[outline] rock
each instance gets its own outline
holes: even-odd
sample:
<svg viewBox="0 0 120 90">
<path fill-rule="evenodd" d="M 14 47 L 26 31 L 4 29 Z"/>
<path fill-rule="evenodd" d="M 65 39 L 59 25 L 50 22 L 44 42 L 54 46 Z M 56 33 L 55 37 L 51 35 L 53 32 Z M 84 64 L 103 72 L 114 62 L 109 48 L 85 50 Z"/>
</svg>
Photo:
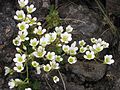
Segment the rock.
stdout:
<svg viewBox="0 0 120 90">
<path fill-rule="evenodd" d="M 106 9 L 108 13 L 109 17 L 113 23 L 118 29 L 116 30 L 119 30 L 120 26 L 120 0 L 106 0 Z M 117 33 L 119 33 L 118 31 Z M 119 36 L 119 34 L 117 35 Z M 120 38 L 120 37 L 119 37 L 119 38 Z"/>
<path fill-rule="evenodd" d="M 101 28 L 100 21 L 99 23 L 95 17 L 96 16 L 95 13 L 94 13 L 87 8 L 80 5 L 79 6 L 71 4 L 70 5 L 65 7 L 65 5 L 64 5 L 59 9 L 60 15 L 65 21 L 66 23 L 72 25 L 74 29 L 73 34 L 80 34 L 75 37 L 79 36 L 79 38 L 83 37 L 83 36 L 87 37 L 91 37 L 92 36 L 94 32 L 98 31 L 99 28 Z"/>
<path fill-rule="evenodd" d="M 0 78 L 0 88 L 2 88 L 4 83 L 4 79 L 3 78 Z M 0 90 L 2 90 L 0 89 Z"/>
<path fill-rule="evenodd" d="M 120 12 L 120 0 L 106 0 L 106 7 L 109 13 L 115 14 L 119 14 Z"/>
<path fill-rule="evenodd" d="M 78 61 L 77 63 L 72 65 L 68 65 L 68 71 L 69 69 L 72 73 L 76 74 L 79 78 L 82 78 L 86 80 L 87 81 L 97 81 L 101 79 L 102 79 L 106 72 L 106 65 L 96 63 L 95 61 L 87 62 L 82 62 Z"/>
<path fill-rule="evenodd" d="M 5 14 L 7 15 L 5 16 L 13 17 L 13 16 L 15 13 L 15 8 L 14 10 L 15 6 L 14 3 L 15 5 L 15 0 L 11 0 L 13 1 L 9 0 L 5 1 L 7 0 L 3 0 L 1 4 L 0 2 L 0 12 L 4 13 Z"/>
<path fill-rule="evenodd" d="M 115 43 L 117 41 L 113 41 L 116 39 L 113 39 L 113 34 L 112 36 L 111 30 L 104 29 L 104 25 L 102 24 L 102 20 L 97 13 L 96 13 L 88 8 L 88 7 L 80 5 L 72 4 L 70 2 L 69 6 L 68 4 L 65 4 L 59 8 L 60 17 L 65 21 L 65 25 L 68 25 L 69 24 L 74 28 L 73 33 L 73 40 L 77 40 L 76 41 L 83 39 L 86 40 L 88 40 L 93 37 L 97 38 L 101 38 L 100 37 L 107 42 L 109 41 L 109 44 L 110 42 L 112 46 L 114 42 Z"/>
<path fill-rule="evenodd" d="M 14 47 L 10 46 L 8 47 L 7 47 L 3 50 L 2 51 L 0 54 L 0 58 L 1 56 L 0 61 L 0 62 L 4 62 L 6 64 L 13 65 L 9 63 L 13 63 L 13 59 L 15 55 L 16 51 Z M 12 52 L 12 53 L 11 54 L 11 52 Z"/>
<path fill-rule="evenodd" d="M 0 26 L 0 51 L 4 46 L 9 45 L 9 44 L 11 41 L 11 39 L 16 31 L 15 25 L 15 21 L 12 19 L 8 17 L 4 16 L 4 14 L 1 14 L 0 19 L 0 23 L 1 21 Z"/>
<path fill-rule="evenodd" d="M 120 78 L 118 78 L 115 83 L 115 85 L 113 89 L 114 90 L 120 90 Z"/>
<path fill-rule="evenodd" d="M 80 85 L 82 86 L 78 85 L 75 85 L 77 84 L 70 82 L 69 84 L 68 82 L 66 88 L 67 86 L 67 90 L 85 90 L 84 86 Z"/>
<path fill-rule="evenodd" d="M 1 14 L 0 17 L 0 58 L 1 56 L 0 61 L 1 63 L 6 62 L 7 63 L 12 61 L 13 56 L 15 53 L 14 54 L 15 50 L 13 47 L 12 42 L 12 41 L 14 37 L 14 36 L 17 31 L 15 27 L 15 21 L 11 18 L 8 17 L 3 14 Z"/>
<path fill-rule="evenodd" d="M 50 0 L 34 0 L 30 3 L 34 4 L 37 9 L 36 10 L 33 14 L 34 16 L 38 18 L 38 20 L 44 20 L 47 14 L 48 14 L 48 10 L 50 6 Z"/>
</svg>

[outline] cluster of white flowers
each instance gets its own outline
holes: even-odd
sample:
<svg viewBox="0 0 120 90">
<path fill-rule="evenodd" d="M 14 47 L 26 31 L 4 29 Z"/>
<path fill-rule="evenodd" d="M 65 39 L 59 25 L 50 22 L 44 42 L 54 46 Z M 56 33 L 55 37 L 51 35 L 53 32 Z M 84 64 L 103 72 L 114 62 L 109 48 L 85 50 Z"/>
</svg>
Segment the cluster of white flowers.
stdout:
<svg viewBox="0 0 120 90">
<path fill-rule="evenodd" d="M 20 84 L 24 82 L 20 79 L 16 78 L 15 80 L 11 79 L 10 80 L 8 83 L 10 89 L 11 89 L 18 86 Z"/>
<path fill-rule="evenodd" d="M 27 82 L 29 74 L 29 66 L 31 66 L 36 70 L 36 74 L 41 74 L 41 69 L 46 72 L 46 73 L 51 71 L 52 70 L 56 70 L 60 68 L 60 62 L 64 61 L 64 55 L 65 55 L 69 56 L 67 60 L 69 64 L 73 64 L 77 62 L 77 57 L 75 56 L 79 53 L 83 54 L 83 57 L 88 60 L 95 59 L 96 59 L 97 54 L 103 50 L 104 48 L 108 48 L 109 46 L 109 44 L 104 41 L 100 38 L 99 39 L 91 38 L 91 43 L 92 41 L 93 45 L 94 46 L 86 45 L 86 42 L 83 40 L 79 41 L 78 46 L 77 48 L 77 43 L 75 40 L 72 44 L 71 42 L 72 40 L 72 36 L 71 31 L 72 33 L 73 29 L 69 24 L 65 29 L 61 26 L 57 27 L 55 27 L 55 31 L 52 32 L 48 31 L 44 28 L 42 28 L 42 26 L 40 22 L 38 22 L 36 17 L 33 17 L 33 19 L 31 14 L 36 10 L 36 9 L 33 4 L 32 4 L 28 6 L 29 3 L 28 0 L 18 0 L 19 5 L 21 8 L 21 10 L 17 10 L 14 19 L 19 21 L 19 24 L 18 22 L 17 26 L 19 30 L 18 35 L 13 41 L 13 43 L 16 47 L 17 53 L 16 52 L 15 57 L 13 60 L 15 64 L 15 65 L 12 70 L 8 67 L 5 67 L 5 75 L 9 74 L 12 71 L 20 73 L 27 73 L 27 78 L 23 81 Z M 10 87 L 11 88 L 17 87 L 20 83 L 22 83 L 24 82 L 20 79 L 14 79 L 16 80 L 11 79 L 8 84 Z M 106 55 L 104 58 L 104 64 L 110 64 L 114 63 L 114 60 L 112 59 L 112 55 Z M 57 55 L 56 51 L 55 53 L 56 47 L 59 47 L 63 52 L 62 53 Z M 53 80 L 56 84 L 59 80 L 60 79 L 56 76 L 55 77 L 54 75 Z M 55 47 L 54 51 L 51 51 L 47 48 L 51 46 L 55 46 Z M 25 13 L 22 9 L 26 9 L 27 13 L 27 16 Z M 32 90 L 31 88 L 27 88 L 24 90 Z M 29 54 L 29 49 L 31 49 L 31 51 Z M 69 44 L 70 42 L 71 44 L 71 45 Z"/>
<path fill-rule="evenodd" d="M 77 54 L 78 48 L 77 46 L 76 48 L 76 41 L 75 41 L 70 45 L 72 46 L 67 45 L 63 45 L 62 48 L 65 53 L 69 55 L 72 55 L 68 58 L 68 62 L 71 64 L 74 64 L 77 60 L 78 59 L 74 56 Z M 75 57 L 72 57 L 73 56 Z"/>
<path fill-rule="evenodd" d="M 42 68 L 42 64 L 41 66 L 37 61 L 32 61 L 32 65 L 35 69 L 36 67 L 36 73 L 39 74 L 41 73 L 41 70 L 40 69 Z"/>
<path fill-rule="evenodd" d="M 26 55 L 25 54 L 21 55 L 17 53 L 15 56 L 16 57 L 12 60 L 15 62 L 15 67 L 13 69 L 18 72 L 20 72 L 24 70 L 24 65 L 23 65 L 26 60 Z"/>
<path fill-rule="evenodd" d="M 109 47 L 109 43 L 108 43 L 104 41 L 100 38 L 99 39 L 91 38 L 91 42 L 93 43 L 93 46 L 87 45 L 85 47 L 86 42 L 83 40 L 79 41 L 80 48 L 79 51 L 81 53 L 85 53 L 84 58 L 88 60 L 95 59 L 99 59 L 97 57 L 98 53 L 102 51 L 104 49 Z M 114 63 L 114 60 L 112 59 L 112 55 L 106 55 L 104 58 L 104 62 L 102 63 L 106 64 L 110 64 Z"/>
<path fill-rule="evenodd" d="M 62 49 L 63 49 L 64 52 L 70 55 L 76 55 L 77 53 L 78 47 L 76 47 L 76 41 L 75 41 L 70 45 L 72 46 L 67 45 L 63 45 Z"/>
</svg>

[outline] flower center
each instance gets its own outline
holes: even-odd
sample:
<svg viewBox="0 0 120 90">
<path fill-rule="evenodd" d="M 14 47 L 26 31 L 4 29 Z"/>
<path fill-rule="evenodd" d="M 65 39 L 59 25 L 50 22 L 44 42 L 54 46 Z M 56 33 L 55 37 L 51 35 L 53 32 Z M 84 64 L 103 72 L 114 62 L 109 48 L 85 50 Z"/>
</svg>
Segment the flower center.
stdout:
<svg viewBox="0 0 120 90">
<path fill-rule="evenodd" d="M 21 62 L 24 60 L 20 57 L 19 59 L 18 57 L 18 61 Z"/>
</svg>

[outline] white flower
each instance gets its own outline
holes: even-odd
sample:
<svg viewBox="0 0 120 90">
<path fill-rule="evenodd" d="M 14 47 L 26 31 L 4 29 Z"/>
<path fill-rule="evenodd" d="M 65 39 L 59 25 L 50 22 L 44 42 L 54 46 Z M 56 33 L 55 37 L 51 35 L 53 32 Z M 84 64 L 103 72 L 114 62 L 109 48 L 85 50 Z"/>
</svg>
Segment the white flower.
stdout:
<svg viewBox="0 0 120 90">
<path fill-rule="evenodd" d="M 109 64 L 109 65 L 115 62 L 114 61 L 112 58 L 112 55 L 107 55 L 105 56 L 104 57 L 104 64 Z"/>
<path fill-rule="evenodd" d="M 43 36 L 40 40 L 40 45 L 44 47 L 49 44 L 50 41 L 49 40 L 51 39 L 44 37 Z"/>
<path fill-rule="evenodd" d="M 102 39 L 100 38 L 98 39 L 97 39 L 96 43 L 101 43 L 102 41 Z"/>
<path fill-rule="evenodd" d="M 58 26 L 60 27 L 55 27 L 55 30 L 58 35 L 60 35 L 64 30 L 62 26 Z"/>
<path fill-rule="evenodd" d="M 46 56 L 47 59 L 50 60 L 54 60 L 55 58 L 55 53 L 53 52 L 48 52 Z"/>
<path fill-rule="evenodd" d="M 74 41 L 71 45 L 71 47 L 76 47 L 76 41 Z"/>
<path fill-rule="evenodd" d="M 21 45 L 21 41 L 19 37 L 15 37 L 17 38 L 13 39 L 13 44 L 16 46 L 20 46 Z"/>
<path fill-rule="evenodd" d="M 33 90 L 30 88 L 25 88 L 25 90 Z"/>
<path fill-rule="evenodd" d="M 66 32 L 62 34 L 61 35 L 61 42 L 67 43 L 72 40 L 72 36 L 71 38 L 72 35 Z"/>
<path fill-rule="evenodd" d="M 25 50 L 27 50 L 27 47 L 25 45 L 21 45 L 24 47 L 21 47 Z"/>
<path fill-rule="evenodd" d="M 40 74 L 41 72 L 40 68 L 42 67 L 39 66 L 37 67 L 36 68 L 37 74 Z"/>
<path fill-rule="evenodd" d="M 49 39 L 48 40 L 47 44 L 48 43 L 49 44 L 55 41 L 57 37 L 57 33 L 56 32 L 52 32 L 54 33 L 45 34 L 45 38 Z"/>
<path fill-rule="evenodd" d="M 76 55 L 77 53 L 78 47 L 70 47 L 69 52 L 70 55 Z"/>
<path fill-rule="evenodd" d="M 79 40 L 79 45 L 82 46 L 83 46 L 87 43 L 83 40 L 81 40 L 80 42 Z"/>
<path fill-rule="evenodd" d="M 43 68 L 44 71 L 49 72 L 51 70 L 51 66 L 48 64 L 46 65 L 44 65 Z"/>
<path fill-rule="evenodd" d="M 36 20 L 37 22 L 37 18 L 35 17 L 31 18 L 33 17 L 29 14 L 28 14 L 24 21 L 25 22 L 31 26 L 35 24 L 37 24 Z"/>
<path fill-rule="evenodd" d="M 15 71 L 20 72 L 24 70 L 24 68 L 23 64 L 19 63 L 14 64 L 17 66 L 13 68 Z"/>
<path fill-rule="evenodd" d="M 38 42 L 36 38 L 34 38 L 30 40 L 30 45 L 34 47 L 36 47 L 38 45 L 39 41 Z"/>
<path fill-rule="evenodd" d="M 9 88 L 11 89 L 15 87 L 15 82 L 12 78 L 8 83 Z"/>
<path fill-rule="evenodd" d="M 71 48 L 67 45 L 63 45 L 62 48 L 65 53 L 69 53 L 69 48 Z"/>
<path fill-rule="evenodd" d="M 51 69 L 59 69 L 59 63 L 56 63 L 54 59 L 53 61 L 50 61 Z"/>
<path fill-rule="evenodd" d="M 87 50 L 90 50 L 90 47 L 93 47 L 89 45 L 86 45 Z"/>
<path fill-rule="evenodd" d="M 28 3 L 28 0 L 18 0 L 18 2 L 21 8 L 25 7 Z"/>
<path fill-rule="evenodd" d="M 95 58 L 94 52 L 93 51 L 89 52 L 91 51 L 86 51 L 86 55 L 84 55 L 84 58 L 90 60 Z"/>
<path fill-rule="evenodd" d="M 30 23 L 32 18 L 32 17 L 29 13 L 25 19 L 26 24 L 27 23 Z"/>
<path fill-rule="evenodd" d="M 102 41 L 101 44 L 103 47 L 104 48 L 108 48 L 109 47 L 109 43 L 107 43 L 104 41 Z"/>
<path fill-rule="evenodd" d="M 41 22 L 37 22 L 37 25 L 40 26 L 41 24 Z"/>
<path fill-rule="evenodd" d="M 19 30 L 24 31 L 28 29 L 29 27 L 29 25 L 24 22 L 20 22 L 22 23 L 18 23 L 18 25 L 17 25 L 19 29 Z"/>
<path fill-rule="evenodd" d="M 54 33 L 50 33 L 50 42 L 54 42 L 55 41 L 57 37 L 57 33 L 55 31 Z"/>
<path fill-rule="evenodd" d="M 56 46 L 61 47 L 63 45 L 61 44 L 56 44 Z"/>
<path fill-rule="evenodd" d="M 16 47 L 17 52 L 21 53 L 22 51 L 20 48 Z"/>
<path fill-rule="evenodd" d="M 76 47 L 76 42 L 74 41 L 71 45 L 71 47 L 70 47 L 67 45 L 63 45 L 63 47 L 62 48 L 65 53 L 72 55 L 76 55 L 77 53 L 78 47 Z"/>
<path fill-rule="evenodd" d="M 94 51 L 93 47 L 89 45 L 86 46 L 87 50 Z"/>
<path fill-rule="evenodd" d="M 26 61 L 26 55 L 25 54 L 21 55 L 20 54 L 16 54 L 14 59 L 12 60 L 17 63 L 22 63 Z"/>
<path fill-rule="evenodd" d="M 15 80 L 16 83 L 21 82 L 22 82 L 22 80 L 17 78 Z"/>
<path fill-rule="evenodd" d="M 46 53 L 45 48 L 44 48 L 41 46 L 39 46 L 37 50 L 38 51 L 33 52 L 33 55 L 38 58 L 40 58 L 44 57 L 44 56 Z"/>
<path fill-rule="evenodd" d="M 73 30 L 73 29 L 69 24 L 66 28 L 66 32 L 72 32 Z"/>
<path fill-rule="evenodd" d="M 98 42 L 97 41 L 97 39 L 93 38 L 91 38 L 91 42 L 94 43 Z"/>
<path fill-rule="evenodd" d="M 14 19 L 19 20 L 24 20 L 25 18 L 25 14 L 23 10 L 17 10 L 16 12 L 16 16 L 15 14 Z"/>
<path fill-rule="evenodd" d="M 63 58 L 61 56 L 55 55 L 55 59 L 58 63 L 59 62 L 63 61 Z"/>
<path fill-rule="evenodd" d="M 84 52 L 88 49 L 87 48 L 82 46 L 82 48 L 81 46 L 79 52 L 82 53 L 86 53 Z"/>
<path fill-rule="evenodd" d="M 36 9 L 36 7 L 35 9 L 33 4 L 29 6 L 27 6 L 27 12 L 29 13 L 33 13 Z"/>
<path fill-rule="evenodd" d="M 48 34 L 45 34 L 45 38 L 49 39 L 48 40 L 49 45 L 50 43 L 51 36 L 50 33 L 46 33 Z"/>
<path fill-rule="evenodd" d="M 35 28 L 33 33 L 40 35 L 44 34 L 46 31 L 46 29 L 42 29 L 42 27 L 40 26 L 37 28 Z"/>
<path fill-rule="evenodd" d="M 23 82 L 22 80 L 17 78 L 16 80 L 15 78 L 15 86 L 17 86 Z"/>
<path fill-rule="evenodd" d="M 77 62 L 77 58 L 75 57 L 70 56 L 68 59 L 68 62 L 71 64 L 73 64 Z"/>
<path fill-rule="evenodd" d="M 38 18 L 34 17 L 30 20 L 29 25 L 31 26 L 38 23 L 36 21 L 38 20 L 36 19 Z"/>
<path fill-rule="evenodd" d="M 28 33 L 27 31 L 19 31 L 18 33 L 18 37 L 20 40 L 21 41 L 29 40 L 29 37 L 27 37 Z"/>
<path fill-rule="evenodd" d="M 39 63 L 35 61 L 32 61 L 32 66 L 35 67 L 35 68 L 39 66 Z"/>
<path fill-rule="evenodd" d="M 22 80 L 18 79 L 12 80 L 14 79 L 10 79 L 10 81 L 8 83 L 9 88 L 11 89 L 17 86 L 23 82 Z"/>
<path fill-rule="evenodd" d="M 103 50 L 103 46 L 100 45 L 102 44 L 98 43 L 93 45 L 93 49 L 97 52 L 101 52 Z"/>
<path fill-rule="evenodd" d="M 5 76 L 10 73 L 11 69 L 9 67 L 6 66 L 4 67 L 5 71 L 5 75 L 4 73 Z"/>
<path fill-rule="evenodd" d="M 54 83 L 55 83 L 59 82 L 59 78 L 56 76 L 54 76 L 53 79 Z"/>
<path fill-rule="evenodd" d="M 76 55 L 77 53 L 78 47 L 76 47 L 76 41 L 74 41 L 71 45 L 71 47 L 69 49 L 69 54 L 72 55 Z"/>
</svg>

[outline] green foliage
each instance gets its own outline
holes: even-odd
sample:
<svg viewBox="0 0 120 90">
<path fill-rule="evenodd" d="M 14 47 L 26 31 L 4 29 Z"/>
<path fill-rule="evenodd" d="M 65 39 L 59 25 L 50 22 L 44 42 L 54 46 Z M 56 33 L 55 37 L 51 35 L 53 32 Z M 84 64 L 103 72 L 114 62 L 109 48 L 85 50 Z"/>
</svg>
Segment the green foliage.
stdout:
<svg viewBox="0 0 120 90">
<path fill-rule="evenodd" d="M 50 8 L 49 16 L 48 14 L 46 18 L 47 25 L 47 29 L 50 29 L 54 27 L 59 26 L 61 22 L 58 11 L 57 10 L 54 6 L 53 4 Z"/>
<path fill-rule="evenodd" d="M 40 90 L 40 85 L 41 83 L 37 80 L 32 80 L 33 82 L 31 84 L 31 88 L 32 86 L 33 90 Z"/>
</svg>

